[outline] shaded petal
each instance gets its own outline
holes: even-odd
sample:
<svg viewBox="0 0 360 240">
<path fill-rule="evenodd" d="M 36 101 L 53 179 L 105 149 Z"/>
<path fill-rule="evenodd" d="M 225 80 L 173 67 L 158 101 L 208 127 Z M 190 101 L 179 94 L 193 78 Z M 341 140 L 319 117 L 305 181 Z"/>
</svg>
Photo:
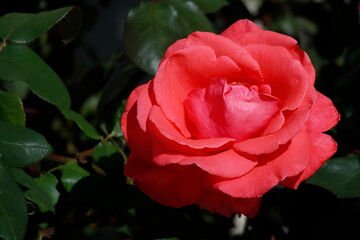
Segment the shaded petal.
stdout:
<svg viewBox="0 0 360 240">
<path fill-rule="evenodd" d="M 304 99 L 308 87 L 307 74 L 301 64 L 298 60 L 294 60 L 288 50 L 282 47 L 277 47 L 258 44 L 256 45 L 250 45 L 246 47 L 250 54 L 257 60 L 264 78 L 264 82 L 270 85 L 272 90 L 272 95 L 278 98 L 282 101 L 283 109 L 287 109 L 292 110 L 298 107 Z"/>
<path fill-rule="evenodd" d="M 145 132 L 140 126 L 137 117 L 138 113 L 137 108 L 139 107 L 135 103 L 130 110 L 122 115 L 122 129 L 125 138 L 131 151 L 139 155 L 143 159 L 150 161 L 152 158 L 152 145 L 150 140 L 148 136 Z"/>
<path fill-rule="evenodd" d="M 200 168 L 204 171 L 210 174 L 225 178 L 232 178 L 241 176 L 245 174 L 251 170 L 256 166 L 257 162 L 255 156 L 244 156 L 240 155 L 233 150 L 230 149 L 223 152 L 211 155 L 205 156 L 188 156 L 180 154 L 161 154 L 155 157 L 154 158 L 154 162 L 160 165 L 166 165 L 172 163 L 176 163 L 180 165 L 190 165 L 194 164 Z"/>
<path fill-rule="evenodd" d="M 213 213 L 218 213 L 228 217 L 231 217 L 235 213 L 239 215 L 243 214 L 249 217 L 254 217 L 258 213 L 260 206 L 261 202 L 261 198 L 234 198 L 221 192 L 217 190 L 212 190 L 207 193 L 204 197 L 200 199 L 197 203 L 200 207 L 209 211 Z"/>
<path fill-rule="evenodd" d="M 292 139 L 290 144 L 281 146 L 277 151 L 266 155 L 258 156 L 258 160 L 259 164 L 250 172 L 238 178 L 217 183 L 215 186 L 224 193 L 236 198 L 244 198 L 261 197 L 261 196 L 287 177 L 296 175 L 303 171 L 309 165 L 309 146 L 307 133 L 306 129 L 304 129 Z"/>
<path fill-rule="evenodd" d="M 280 184 L 292 188 L 297 188 L 300 183 L 314 174 L 324 163 L 327 160 L 336 152 L 337 148 L 337 143 L 329 135 L 321 133 L 328 130 L 333 127 L 339 122 L 340 116 L 330 99 L 318 92 L 317 93 L 317 98 L 313 107 L 311 110 L 308 122 L 307 123 L 307 128 L 309 135 L 309 140 L 311 155 L 310 163 L 308 167 L 301 173 L 297 176 L 288 178 Z"/>
<path fill-rule="evenodd" d="M 309 134 L 310 154 L 310 159 L 308 167 L 304 171 L 293 177 L 288 177 L 283 181 L 279 183 L 282 185 L 291 188 L 296 189 L 302 181 L 306 180 L 316 172 L 337 150 L 337 143 L 329 135 L 321 133 L 316 134 Z"/>
<path fill-rule="evenodd" d="M 283 112 L 281 111 L 271 120 L 262 134 L 262 136 L 266 136 L 267 135 L 275 132 L 281 129 L 283 126 L 285 122 L 285 118 Z"/>
<path fill-rule="evenodd" d="M 185 154 L 196 155 L 206 155 L 209 153 L 214 153 L 229 149 L 234 143 L 236 139 L 228 138 L 216 138 L 196 140 L 188 139 L 179 133 L 175 127 L 165 116 L 159 107 L 155 105 L 153 106 L 149 115 L 149 120 L 147 125 L 149 133 L 153 139 L 151 140 L 160 144 L 173 152 L 177 152 Z"/>
<path fill-rule="evenodd" d="M 164 205 L 174 207 L 181 207 L 187 205 L 193 204 L 199 200 L 207 191 L 202 182 L 203 176 L 196 166 L 159 166 L 143 161 L 135 155 L 130 155 L 127 163 L 125 166 L 125 175 L 134 179 L 134 184 L 138 186 L 141 190 L 154 200 Z"/>
</svg>

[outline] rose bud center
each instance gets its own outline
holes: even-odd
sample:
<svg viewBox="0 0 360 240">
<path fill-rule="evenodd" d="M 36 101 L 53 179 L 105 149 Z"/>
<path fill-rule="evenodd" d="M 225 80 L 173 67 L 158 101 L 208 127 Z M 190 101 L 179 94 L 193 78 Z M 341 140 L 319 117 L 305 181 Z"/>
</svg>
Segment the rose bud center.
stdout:
<svg viewBox="0 0 360 240">
<path fill-rule="evenodd" d="M 191 133 L 193 139 L 200 139 L 226 137 L 230 137 L 241 141 L 261 135 L 262 131 L 264 130 L 271 119 L 280 111 L 280 106 L 279 99 L 271 95 L 271 88 L 267 85 L 260 85 L 260 86 L 244 84 L 236 82 L 229 83 L 224 79 L 220 78 L 212 79 L 210 85 L 205 88 L 196 89 L 189 93 L 186 100 L 184 102 L 186 122 Z"/>
</svg>

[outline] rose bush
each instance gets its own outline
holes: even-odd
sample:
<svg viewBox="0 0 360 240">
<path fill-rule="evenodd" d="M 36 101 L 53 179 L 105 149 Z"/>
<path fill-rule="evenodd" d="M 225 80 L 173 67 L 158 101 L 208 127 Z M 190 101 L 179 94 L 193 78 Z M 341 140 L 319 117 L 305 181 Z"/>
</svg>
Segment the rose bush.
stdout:
<svg viewBox="0 0 360 240">
<path fill-rule="evenodd" d="M 309 57 L 299 47 L 293 38 L 274 32 L 263 30 L 250 20 L 239 20 L 219 35 L 205 32 L 196 32 L 170 46 L 160 64 L 156 76 L 149 82 L 136 88 L 129 97 L 125 111 L 122 117 L 122 128 L 131 152 L 125 168 L 125 174 L 133 179 L 136 185 L 153 199 L 165 205 L 179 207 L 192 204 L 196 204 L 205 209 L 228 216 L 235 213 L 253 216 L 258 212 L 262 195 L 278 184 L 295 189 L 304 180 L 308 178 L 328 159 L 335 153 L 338 144 L 328 135 L 323 133 L 337 124 L 340 116 L 330 100 L 314 89 L 315 72 Z"/>
</svg>

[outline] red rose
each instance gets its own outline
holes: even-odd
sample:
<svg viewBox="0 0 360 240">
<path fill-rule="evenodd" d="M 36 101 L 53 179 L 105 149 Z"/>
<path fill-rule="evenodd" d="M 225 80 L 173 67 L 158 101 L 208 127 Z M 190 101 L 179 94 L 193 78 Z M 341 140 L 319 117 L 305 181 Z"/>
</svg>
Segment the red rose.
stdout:
<svg viewBox="0 0 360 240">
<path fill-rule="evenodd" d="M 257 213 L 262 195 L 278 184 L 295 189 L 304 180 L 310 177 L 337 150 L 337 144 L 330 136 L 323 133 L 337 124 L 340 116 L 330 100 L 314 89 L 315 71 L 307 54 L 301 50 L 293 38 L 277 33 L 263 30 L 249 20 L 240 20 L 232 25 L 220 35 L 204 32 L 196 32 L 170 46 L 160 64 L 156 77 L 149 82 L 135 89 L 129 97 L 125 112 L 122 117 L 122 128 L 131 152 L 125 168 L 125 174 L 133 179 L 136 185 L 153 199 L 165 205 L 175 207 L 196 204 L 205 209 L 228 216 L 235 213 L 253 216 Z"/>
</svg>

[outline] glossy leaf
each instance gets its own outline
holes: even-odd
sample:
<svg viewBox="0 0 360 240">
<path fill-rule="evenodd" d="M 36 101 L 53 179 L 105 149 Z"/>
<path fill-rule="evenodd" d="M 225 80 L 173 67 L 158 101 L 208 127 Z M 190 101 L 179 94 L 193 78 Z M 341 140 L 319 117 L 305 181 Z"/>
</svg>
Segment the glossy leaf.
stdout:
<svg viewBox="0 0 360 240">
<path fill-rule="evenodd" d="M 89 123 L 83 116 L 70 109 L 64 108 L 59 108 L 59 109 L 66 119 L 75 121 L 75 122 L 82 131 L 89 137 L 95 139 L 101 139 L 101 136 L 97 131 L 94 126 Z"/>
<path fill-rule="evenodd" d="M 26 230 L 28 219 L 26 202 L 23 194 L 21 190 L 15 181 L 11 173 L 10 169 L 4 161 L 3 162 L 0 157 L 0 238 L 7 240 L 22 240 L 24 236 Z"/>
<path fill-rule="evenodd" d="M 9 13 L 0 17 L 0 38 L 17 43 L 26 43 L 34 41 L 35 39 L 55 26 L 56 34 L 63 36 L 64 43 L 69 42 L 76 35 L 80 28 L 81 24 L 81 12 L 79 8 L 75 7 L 66 7 L 50 11 L 46 11 L 35 14 L 27 13 Z"/>
<path fill-rule="evenodd" d="M 152 75 L 156 73 L 159 61 L 161 60 L 167 47 L 177 40 L 188 36 L 191 32 L 198 31 L 213 31 L 211 24 L 204 14 L 198 8 L 194 3 L 178 1 L 173 0 L 164 2 L 142 2 L 139 7 L 132 9 L 128 15 L 125 34 L 125 45 L 128 56 L 144 71 Z"/>
<path fill-rule="evenodd" d="M 354 156 L 334 158 L 327 161 L 312 177 L 307 180 L 307 183 L 309 183 L 320 186 L 334 193 L 337 197 L 344 198 L 351 198 L 360 197 L 360 158 L 359 154 Z"/>
<path fill-rule="evenodd" d="M 27 189 L 24 193 L 26 198 L 35 203 L 39 208 L 42 212 L 51 211 L 55 212 L 55 207 L 52 201 L 49 196 L 43 189 L 39 187 L 32 177 L 29 176 L 24 170 L 17 168 L 12 168 L 12 173 L 14 176 L 16 181 L 21 185 L 26 187 Z"/>
<path fill-rule="evenodd" d="M 12 124 L 13 125 L 25 127 L 25 116 L 23 108 L 22 101 L 13 93 L 8 92 L 0 91 L 0 120 L 7 121 L 7 122 Z"/>
<path fill-rule="evenodd" d="M 225 0 L 190 0 L 197 5 L 202 12 L 207 13 L 211 13 L 215 12 L 219 10 L 224 6 L 228 4 L 229 3 Z M 187 1 L 189 0 L 185 0 L 183 1 Z"/>
<path fill-rule="evenodd" d="M 25 45 L 13 44 L 8 44 L 0 53 L 0 79 L 10 81 L 22 81 L 26 82 L 34 93 L 45 100 L 55 105 L 70 108 L 70 97 L 68 92 L 63 83 L 56 73 L 37 55 L 29 48 Z"/>
<path fill-rule="evenodd" d="M 101 142 L 95 147 L 92 155 L 94 158 L 94 159 L 98 161 L 100 158 L 105 157 L 109 157 L 114 153 L 118 152 L 118 150 L 114 144 L 111 142 L 107 141 L 105 142 Z"/>
<path fill-rule="evenodd" d="M 54 207 L 57 202 L 58 202 L 59 196 L 60 195 L 56 187 L 56 186 L 58 182 L 57 178 L 53 175 L 49 173 L 46 173 L 46 174 L 38 178 L 35 178 L 34 180 L 38 186 L 46 192 L 51 201 L 51 203 Z"/>
<path fill-rule="evenodd" d="M 87 171 L 81 167 L 74 161 L 69 161 L 71 162 L 67 162 L 61 169 L 62 174 L 61 179 L 61 181 L 66 191 L 70 192 L 74 185 L 83 178 L 90 175 L 88 171 Z"/>
<path fill-rule="evenodd" d="M 50 152 L 52 148 L 43 136 L 36 132 L 30 129 L 11 125 L 4 122 L 0 122 L 0 152 L 4 160 L 11 166 L 17 167 L 21 167 L 29 165 L 40 161 Z"/>
</svg>

